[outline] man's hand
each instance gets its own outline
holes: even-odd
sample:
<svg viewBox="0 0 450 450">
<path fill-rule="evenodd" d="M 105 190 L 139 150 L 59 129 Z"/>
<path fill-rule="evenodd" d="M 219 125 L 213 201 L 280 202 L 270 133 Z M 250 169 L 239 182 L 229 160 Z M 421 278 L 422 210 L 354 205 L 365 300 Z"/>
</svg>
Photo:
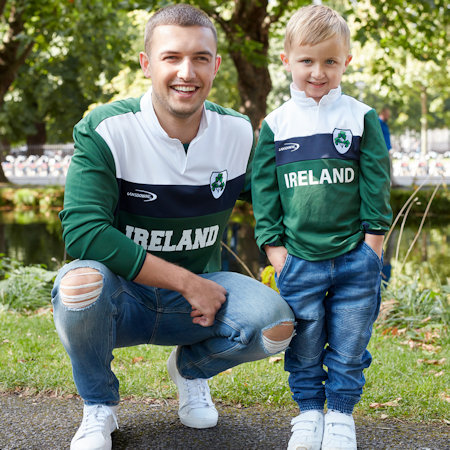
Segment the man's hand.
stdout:
<svg viewBox="0 0 450 450">
<path fill-rule="evenodd" d="M 148 253 L 141 270 L 133 281 L 150 286 L 173 290 L 178 292 L 189 302 L 192 307 L 191 317 L 193 317 L 193 323 L 206 327 L 213 325 L 216 313 L 226 300 L 226 289 L 220 285 L 210 280 L 205 279 L 183 268 Z"/>
<path fill-rule="evenodd" d="M 279 276 L 282 269 L 285 263 L 288 254 L 287 249 L 283 246 L 273 246 L 265 245 L 264 249 L 269 260 L 271 264 L 274 268 L 276 272 L 277 276 Z"/>
<path fill-rule="evenodd" d="M 193 323 L 206 327 L 213 325 L 217 311 L 221 308 L 222 304 L 226 301 L 227 292 L 225 288 L 214 282 L 194 275 L 185 288 L 181 293 L 191 305 L 192 307 L 191 317 L 193 317 Z"/>
<path fill-rule="evenodd" d="M 384 236 L 384 235 L 365 234 L 365 243 L 371 247 L 381 260 L 383 246 Z"/>
</svg>

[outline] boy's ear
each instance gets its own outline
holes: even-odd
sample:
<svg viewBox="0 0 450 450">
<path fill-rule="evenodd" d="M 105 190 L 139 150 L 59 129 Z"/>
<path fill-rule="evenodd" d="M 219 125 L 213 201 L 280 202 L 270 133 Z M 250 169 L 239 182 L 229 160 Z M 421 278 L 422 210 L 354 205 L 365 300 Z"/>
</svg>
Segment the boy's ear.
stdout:
<svg viewBox="0 0 450 450">
<path fill-rule="evenodd" d="M 280 58 L 284 66 L 287 71 L 290 71 L 290 66 L 288 58 L 286 54 L 282 53 L 280 54 Z"/>
<path fill-rule="evenodd" d="M 349 64 L 352 59 L 352 55 L 348 55 L 344 64 L 345 64 L 344 71 L 345 71 Z"/>
</svg>

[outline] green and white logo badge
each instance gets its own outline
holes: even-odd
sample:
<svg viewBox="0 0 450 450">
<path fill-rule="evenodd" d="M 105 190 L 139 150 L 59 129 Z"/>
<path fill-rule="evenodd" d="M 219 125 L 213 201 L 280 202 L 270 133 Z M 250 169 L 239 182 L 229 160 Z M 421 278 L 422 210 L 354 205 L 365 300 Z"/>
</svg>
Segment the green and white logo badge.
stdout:
<svg viewBox="0 0 450 450">
<path fill-rule="evenodd" d="M 227 171 L 228 170 L 224 170 L 220 172 L 212 172 L 210 178 L 210 186 L 212 194 L 215 199 L 218 199 L 222 194 L 224 192 L 228 176 Z"/>
<path fill-rule="evenodd" d="M 345 129 L 340 129 L 336 128 L 333 132 L 333 142 L 336 149 L 340 154 L 344 154 L 350 149 L 352 142 L 352 134 L 351 130 Z"/>
</svg>

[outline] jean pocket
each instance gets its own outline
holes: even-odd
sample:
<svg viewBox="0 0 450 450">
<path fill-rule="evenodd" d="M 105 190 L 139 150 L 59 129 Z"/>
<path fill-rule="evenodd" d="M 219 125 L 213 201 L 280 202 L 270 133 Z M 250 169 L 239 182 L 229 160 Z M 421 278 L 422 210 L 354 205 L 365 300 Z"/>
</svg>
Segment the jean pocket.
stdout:
<svg viewBox="0 0 450 450">
<path fill-rule="evenodd" d="M 371 246 L 369 245 L 364 241 L 362 241 L 362 248 L 367 255 L 373 259 L 375 259 L 377 263 L 380 270 L 382 269 L 383 265 L 383 256 L 380 258 L 377 253 L 373 250 Z"/>
<path fill-rule="evenodd" d="M 282 268 L 278 276 L 277 276 L 275 271 L 275 280 L 277 285 L 282 282 L 282 280 L 284 277 L 287 271 L 292 258 L 292 256 L 288 253 L 286 257 L 286 259 Z"/>
</svg>

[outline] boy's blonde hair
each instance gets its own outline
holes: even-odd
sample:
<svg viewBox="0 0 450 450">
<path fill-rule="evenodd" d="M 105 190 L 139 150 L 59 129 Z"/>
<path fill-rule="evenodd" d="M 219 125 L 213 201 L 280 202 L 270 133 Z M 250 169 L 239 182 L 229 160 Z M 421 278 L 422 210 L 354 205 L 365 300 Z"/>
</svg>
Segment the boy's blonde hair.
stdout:
<svg viewBox="0 0 450 450">
<path fill-rule="evenodd" d="M 287 25 L 284 45 L 284 49 L 287 54 L 291 50 L 293 46 L 310 45 L 314 45 L 336 36 L 341 37 L 348 50 L 350 50 L 350 31 L 347 24 L 341 15 L 334 10 L 324 5 L 310 5 L 301 8 L 292 16 Z"/>
</svg>

